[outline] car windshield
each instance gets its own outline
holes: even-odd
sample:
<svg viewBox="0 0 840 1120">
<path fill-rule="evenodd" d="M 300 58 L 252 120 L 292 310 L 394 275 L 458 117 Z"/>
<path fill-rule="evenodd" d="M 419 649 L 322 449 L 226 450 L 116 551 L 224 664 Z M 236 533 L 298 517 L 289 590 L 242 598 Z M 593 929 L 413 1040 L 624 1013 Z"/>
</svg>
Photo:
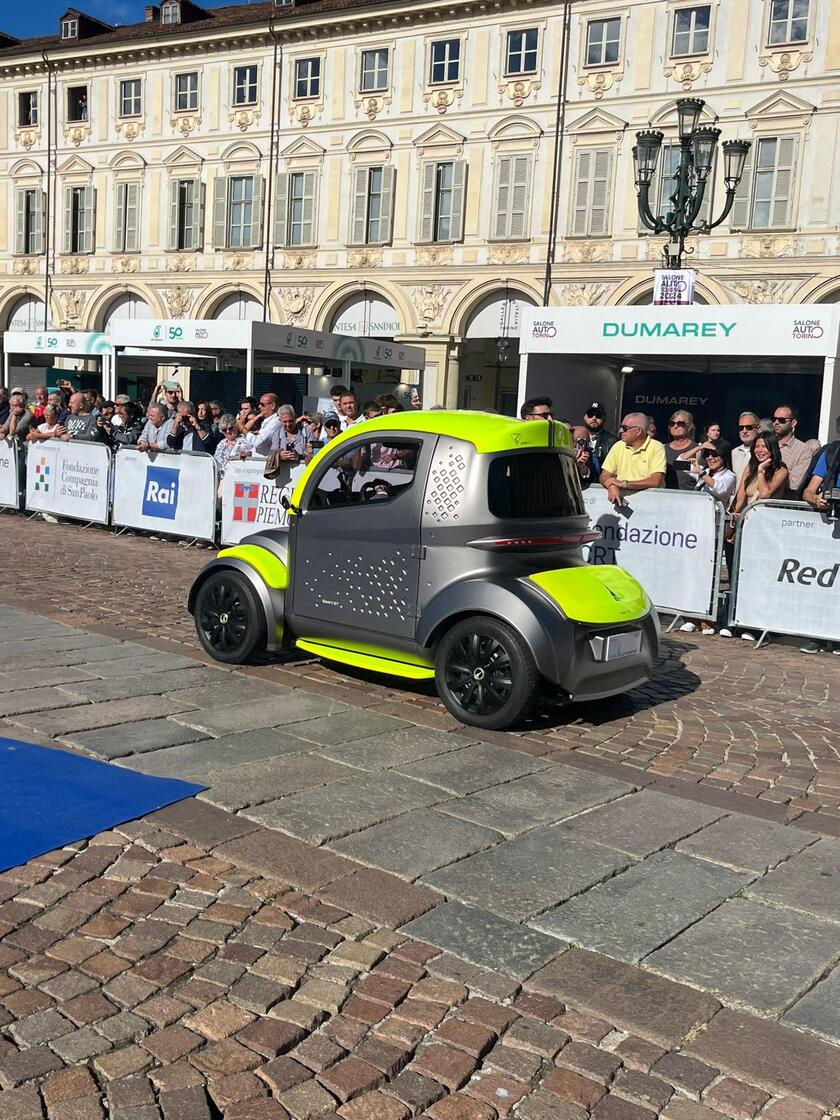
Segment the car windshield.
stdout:
<svg viewBox="0 0 840 1120">
<path fill-rule="evenodd" d="M 488 479 L 488 497 L 490 512 L 496 517 L 504 519 L 522 519 L 555 518 L 584 515 L 584 504 L 574 460 L 567 454 L 547 450 L 545 451 L 506 454 L 496 457 L 490 464 Z"/>
</svg>

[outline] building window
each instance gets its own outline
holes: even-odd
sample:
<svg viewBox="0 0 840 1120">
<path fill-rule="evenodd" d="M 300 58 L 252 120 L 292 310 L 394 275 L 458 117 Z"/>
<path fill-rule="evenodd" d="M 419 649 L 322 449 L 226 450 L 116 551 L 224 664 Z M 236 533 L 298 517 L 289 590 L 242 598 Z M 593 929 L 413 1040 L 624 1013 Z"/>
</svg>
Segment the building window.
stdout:
<svg viewBox="0 0 840 1120">
<path fill-rule="evenodd" d="M 309 246 L 316 244 L 316 225 L 317 199 L 316 194 L 317 174 L 313 169 L 281 173 L 277 179 L 277 195 L 275 215 L 275 243 L 284 246 Z"/>
<path fill-rule="evenodd" d="M 355 168 L 350 242 L 357 245 L 366 244 L 387 244 L 391 240 L 394 170 L 390 165 Z"/>
<path fill-rule="evenodd" d="M 199 97 L 198 92 L 198 72 L 190 72 L 176 75 L 175 80 L 175 112 L 194 112 L 198 110 Z"/>
<path fill-rule="evenodd" d="M 579 150 L 576 157 L 572 214 L 572 235 L 577 236 L 603 236 L 609 232 L 608 224 L 612 169 L 612 150 L 608 148 Z"/>
<path fill-rule="evenodd" d="M 536 28 L 521 30 L 509 31 L 507 37 L 505 74 L 512 75 L 535 73 L 537 69 L 537 55 L 538 33 Z"/>
<path fill-rule="evenodd" d="M 750 226 L 757 229 L 788 228 L 792 225 L 791 215 L 792 211 L 794 170 L 796 151 L 796 136 L 759 138 L 756 149 Z"/>
<path fill-rule="evenodd" d="M 86 122 L 88 119 L 88 92 L 86 86 L 68 87 L 67 96 L 67 121 L 73 123 Z"/>
<path fill-rule="evenodd" d="M 528 236 L 528 215 L 530 188 L 531 157 L 524 155 L 499 157 L 497 168 L 495 203 L 495 214 L 492 227 L 494 239 L 522 239 Z"/>
<path fill-rule="evenodd" d="M 214 185 L 214 246 L 218 248 L 241 249 L 253 249 L 259 247 L 262 239 L 262 177 L 255 175 L 235 175 L 216 179 Z"/>
<path fill-rule="evenodd" d="M 466 163 L 462 161 L 427 162 L 423 167 L 421 221 L 420 242 L 445 242 L 460 241 L 463 233 L 463 206 Z"/>
<path fill-rule="evenodd" d="M 68 18 L 61 21 L 61 40 L 69 40 L 78 38 L 79 22 L 77 18 Z"/>
<path fill-rule="evenodd" d="M 138 78 L 120 81 L 120 117 L 133 117 L 140 116 L 142 111 L 142 80 Z"/>
<path fill-rule="evenodd" d="M 769 45 L 776 45 L 803 42 L 808 40 L 808 27 L 810 0 L 772 0 L 769 30 Z"/>
<path fill-rule="evenodd" d="M 168 0 L 161 6 L 161 21 L 162 25 L 179 24 L 181 21 L 181 6 L 179 0 Z"/>
<path fill-rule="evenodd" d="M 588 20 L 586 36 L 586 66 L 607 65 L 617 63 L 619 59 L 621 28 L 621 19 L 617 18 Z"/>
<path fill-rule="evenodd" d="M 18 126 L 23 128 L 37 126 L 39 122 L 39 96 L 37 91 L 27 91 L 18 94 Z"/>
<path fill-rule="evenodd" d="M 116 189 L 113 248 L 115 252 L 136 252 L 140 249 L 139 238 L 139 220 L 140 186 L 139 182 L 117 182 Z"/>
<path fill-rule="evenodd" d="M 253 105 L 257 103 L 257 91 L 258 69 L 256 64 L 234 68 L 233 93 L 233 102 L 234 106 Z"/>
<path fill-rule="evenodd" d="M 674 13 L 674 19 L 671 54 L 675 57 L 707 53 L 709 45 L 709 34 L 711 15 L 711 5 L 701 5 L 694 7 L 679 9 Z"/>
<path fill-rule="evenodd" d="M 16 228 L 15 251 L 16 255 L 28 255 L 39 254 L 44 251 L 43 192 L 39 189 L 24 188 L 16 191 Z"/>
<path fill-rule="evenodd" d="M 295 63 L 295 76 L 294 95 L 295 99 L 301 99 L 316 98 L 320 96 L 321 69 L 321 57 L 316 57 L 297 59 Z"/>
<path fill-rule="evenodd" d="M 461 42 L 459 38 L 432 42 L 430 52 L 430 71 L 429 80 L 430 84 L 457 82 L 460 77 Z"/>
<path fill-rule="evenodd" d="M 63 252 L 67 254 L 93 253 L 95 221 L 94 217 L 95 195 L 94 189 L 89 186 L 65 186 L 63 198 L 64 217 L 63 238 Z"/>
<path fill-rule="evenodd" d="M 363 51 L 361 57 L 360 91 L 364 93 L 379 92 L 387 89 L 388 85 L 389 53 L 389 48 L 379 48 Z"/>
<path fill-rule="evenodd" d="M 167 248 L 174 251 L 191 251 L 199 248 L 201 239 L 201 185 L 198 179 L 177 179 L 170 182 L 169 209 L 169 228 Z"/>
</svg>

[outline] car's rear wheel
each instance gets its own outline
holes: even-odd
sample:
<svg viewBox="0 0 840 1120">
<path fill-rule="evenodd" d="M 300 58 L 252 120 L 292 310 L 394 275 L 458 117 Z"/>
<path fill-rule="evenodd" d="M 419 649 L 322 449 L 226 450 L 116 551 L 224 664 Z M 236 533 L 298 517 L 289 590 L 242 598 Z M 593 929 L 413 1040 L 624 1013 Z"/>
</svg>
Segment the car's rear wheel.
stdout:
<svg viewBox="0 0 840 1120">
<path fill-rule="evenodd" d="M 240 573 L 232 569 L 212 572 L 203 582 L 197 593 L 193 612 L 197 634 L 202 647 L 215 659 L 223 662 L 237 664 L 245 663 L 258 651 L 264 650 L 267 642 L 267 632 L 264 614 L 256 593 L 246 578 Z"/>
<path fill-rule="evenodd" d="M 520 634 L 507 624 L 489 617 L 477 615 L 458 622 L 444 635 L 438 647 L 435 662 L 435 679 L 438 692 L 447 709 L 463 723 L 487 729 L 504 729 L 518 722 L 532 706 L 538 689 L 539 675 L 532 653 Z"/>
</svg>

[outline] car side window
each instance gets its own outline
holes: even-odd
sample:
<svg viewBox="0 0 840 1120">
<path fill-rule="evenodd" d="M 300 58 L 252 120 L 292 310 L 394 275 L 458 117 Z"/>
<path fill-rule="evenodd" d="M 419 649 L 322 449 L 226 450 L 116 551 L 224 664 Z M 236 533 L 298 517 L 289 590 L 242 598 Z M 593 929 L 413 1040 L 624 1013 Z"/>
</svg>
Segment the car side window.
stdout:
<svg viewBox="0 0 840 1120">
<path fill-rule="evenodd" d="M 421 446 L 420 441 L 397 438 L 385 434 L 363 442 L 346 445 L 322 467 L 314 488 L 310 490 L 305 509 L 310 512 L 336 508 L 387 505 L 412 485 L 415 477 Z"/>
</svg>

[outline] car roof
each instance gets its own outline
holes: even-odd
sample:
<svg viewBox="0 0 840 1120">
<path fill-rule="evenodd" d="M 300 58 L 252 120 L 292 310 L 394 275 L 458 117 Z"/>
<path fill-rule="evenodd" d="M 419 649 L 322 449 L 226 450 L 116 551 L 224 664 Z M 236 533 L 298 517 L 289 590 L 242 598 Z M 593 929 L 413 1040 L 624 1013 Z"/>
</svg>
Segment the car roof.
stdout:
<svg viewBox="0 0 840 1120">
<path fill-rule="evenodd" d="M 356 423 L 329 442 L 315 457 L 296 485 L 291 500 L 296 506 L 301 500 L 304 488 L 315 466 L 324 454 L 359 436 L 368 434 L 385 438 L 390 435 L 409 436 L 414 433 L 436 435 L 457 439 L 472 444 L 478 454 L 485 454 L 541 448 L 572 448 L 571 434 L 565 425 L 556 421 L 523 421 L 506 416 L 475 411 L 434 409 L 427 411 L 415 410 L 392 414 Z"/>
</svg>

